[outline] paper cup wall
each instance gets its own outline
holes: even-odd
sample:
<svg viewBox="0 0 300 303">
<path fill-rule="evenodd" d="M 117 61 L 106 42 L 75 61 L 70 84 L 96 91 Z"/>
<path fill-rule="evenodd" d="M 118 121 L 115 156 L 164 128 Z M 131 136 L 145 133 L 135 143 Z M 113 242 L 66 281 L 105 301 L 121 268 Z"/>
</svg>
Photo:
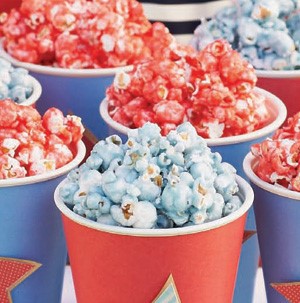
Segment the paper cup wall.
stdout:
<svg viewBox="0 0 300 303">
<path fill-rule="evenodd" d="M 300 293 L 299 285 L 300 279 L 300 264 L 299 260 L 300 250 L 300 240 L 299 236 L 300 224 L 300 193 L 270 184 L 261 180 L 254 172 L 257 162 L 250 152 L 245 158 L 244 163 L 244 169 L 246 174 L 249 178 L 255 194 L 254 207 L 258 237 L 262 261 L 263 271 L 268 302 L 276 303 L 295 302 L 299 301 Z M 290 295 L 294 295 L 297 300 L 291 299 Z"/>
<path fill-rule="evenodd" d="M 37 107 L 36 106 L 37 103 L 36 103 L 39 99 L 42 93 L 42 89 L 41 85 L 38 80 L 31 76 L 29 76 L 30 82 L 33 88 L 33 91 L 29 98 L 28 98 L 23 102 L 19 104 L 22 105 Z"/>
<path fill-rule="evenodd" d="M 240 188 L 243 203 L 242 207 L 231 215 L 215 221 L 196 226 L 170 229 L 136 229 L 105 225 L 84 218 L 74 213 L 63 203 L 58 194 L 61 183 L 55 191 L 55 201 L 62 214 L 77 300 L 78 303 L 102 302 L 116 302 L 129 303 L 152 302 L 163 288 L 165 283 L 171 274 L 181 302 L 189 303 L 231 303 L 242 241 L 246 214 L 252 203 L 253 197 L 252 189 L 246 181 L 238 176 L 237 181 Z"/>
<path fill-rule="evenodd" d="M 41 83 L 43 90 L 40 100 L 37 104 L 38 111 L 42 114 L 50 107 L 56 107 L 63 111 L 64 115 L 72 113 L 82 118 L 83 123 L 94 135 L 100 139 L 104 138 L 108 135 L 107 124 L 99 117 L 99 105 L 101 101 L 105 96 L 106 88 L 111 85 L 115 75 L 119 71 L 124 70 L 128 70 L 132 67 L 129 66 L 117 68 L 93 69 L 68 69 L 45 66 L 21 62 L 13 58 L 0 48 L 0 54 L 6 59 L 16 66 L 25 68 L 29 71 L 31 75 Z"/>
<path fill-rule="evenodd" d="M 271 114 L 271 118 L 268 124 L 264 127 L 251 133 L 237 136 L 215 139 L 207 139 L 207 142 L 213 151 L 219 152 L 222 156 L 223 161 L 229 162 L 237 169 L 237 173 L 246 179 L 243 169 L 243 160 L 250 149 L 251 145 L 262 140 L 268 136 L 271 136 L 274 131 L 279 128 L 286 118 L 287 112 L 285 105 L 278 97 L 262 89 L 256 88 L 255 91 L 266 96 L 268 109 Z M 234 299 L 234 303 L 252 303 L 255 279 L 259 260 L 259 251 L 257 237 L 258 236 L 254 235 L 243 244 L 239 267 Z M 108 124 L 109 130 L 109 134 L 117 134 L 125 141 L 129 129 L 113 120 L 108 113 L 107 106 L 107 101 L 105 98 L 100 105 L 100 114 L 104 121 Z M 251 208 L 248 214 L 246 226 L 246 231 L 256 231 L 255 221 L 253 208 Z"/>
<path fill-rule="evenodd" d="M 10 179 L 0 180 L 0 262 L 8 262 L 12 268 L 0 267 L 0 291 L 5 287 L 9 290 L 14 286 L 11 292 L 11 297 L 12 301 L 7 301 L 2 297 L 3 293 L 0 293 L 0 302 L 7 302 L 21 303 L 28 302 L 38 302 L 49 303 L 60 302 L 61 298 L 63 279 L 67 253 L 60 213 L 55 206 L 53 195 L 55 189 L 60 182 L 65 178 L 67 173 L 78 165 L 84 157 L 85 153 L 85 145 L 80 141 L 76 157 L 69 163 L 63 167 L 47 174 L 17 179 Z M 20 269 L 20 267 L 28 262 L 33 263 L 36 270 L 23 279 L 22 283 L 15 285 L 5 284 L 5 277 L 8 279 Z M 9 271 L 5 272 L 5 268 Z"/>
<path fill-rule="evenodd" d="M 258 86 L 274 94 L 280 98 L 285 104 L 287 108 L 288 116 L 291 116 L 300 111 L 300 70 L 288 71 L 263 71 L 257 70 L 256 72 L 258 79 L 257 86 Z"/>
</svg>

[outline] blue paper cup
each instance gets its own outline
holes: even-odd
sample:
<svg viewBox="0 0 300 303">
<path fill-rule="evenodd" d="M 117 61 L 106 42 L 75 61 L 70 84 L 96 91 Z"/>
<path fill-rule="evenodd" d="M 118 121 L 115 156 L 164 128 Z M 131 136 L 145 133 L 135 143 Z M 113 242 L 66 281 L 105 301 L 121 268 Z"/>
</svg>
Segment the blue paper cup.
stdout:
<svg viewBox="0 0 300 303">
<path fill-rule="evenodd" d="M 244 178 L 247 178 L 243 170 L 243 159 L 249 151 L 252 144 L 262 141 L 266 137 L 271 136 L 273 132 L 279 128 L 286 118 L 287 114 L 286 106 L 278 97 L 260 88 L 255 88 L 255 91 L 266 96 L 268 110 L 271 115 L 270 121 L 262 128 L 251 133 L 242 135 L 235 136 L 216 139 L 206 139 L 207 143 L 211 147 L 212 151 L 219 152 L 222 156 L 223 160 L 233 165 L 236 169 L 238 174 Z M 234 303 L 252 303 L 253 294 L 255 279 L 259 261 L 259 251 L 257 235 L 254 235 L 244 243 L 242 249 L 234 297 Z M 124 140 L 126 140 L 126 135 L 130 129 L 113 120 L 108 113 L 107 108 L 107 101 L 105 98 L 100 105 L 100 114 L 103 119 L 109 126 L 109 134 L 118 134 Z M 253 207 L 251 207 L 248 213 L 246 225 L 246 230 L 256 231 L 255 221 Z"/>
<path fill-rule="evenodd" d="M 71 113 L 81 117 L 84 125 L 99 139 L 107 138 L 108 132 L 106 124 L 99 115 L 99 105 L 101 101 L 105 96 L 106 90 L 112 83 L 116 73 L 125 70 L 131 70 L 131 66 L 116 68 L 90 69 L 69 69 L 52 67 L 33 64 L 29 63 L 21 62 L 13 58 L 9 55 L 0 47 L 0 54 L 14 65 L 20 67 L 27 69 L 31 75 L 41 83 L 43 90 L 40 100 L 37 104 L 38 111 L 42 114 L 50 107 L 55 107 L 60 109 L 65 115 Z"/>
<path fill-rule="evenodd" d="M 0 217 L 0 257 L 11 258 L 33 261 L 42 264 L 39 268 L 20 283 L 11 291 L 12 303 L 57 303 L 61 301 L 62 287 L 67 253 L 65 240 L 60 213 L 55 206 L 53 195 L 56 187 L 66 176 L 69 171 L 78 166 L 84 157 L 85 153 L 85 146 L 81 141 L 78 145 L 76 157 L 69 163 L 63 167 L 46 174 L 16 179 L 10 179 L 0 180 L 0 202 L 1 206 Z"/>
<path fill-rule="evenodd" d="M 300 263 L 299 259 L 300 253 L 300 239 L 299 235 L 300 225 L 300 193 L 270 184 L 260 179 L 254 172 L 257 161 L 251 153 L 248 153 L 244 160 L 244 169 L 246 174 L 249 178 L 255 194 L 254 203 L 254 209 L 260 250 L 261 254 L 263 271 L 268 302 L 275 303 L 284 303 L 289 302 L 271 286 L 271 283 L 283 283 L 300 281 Z"/>
</svg>

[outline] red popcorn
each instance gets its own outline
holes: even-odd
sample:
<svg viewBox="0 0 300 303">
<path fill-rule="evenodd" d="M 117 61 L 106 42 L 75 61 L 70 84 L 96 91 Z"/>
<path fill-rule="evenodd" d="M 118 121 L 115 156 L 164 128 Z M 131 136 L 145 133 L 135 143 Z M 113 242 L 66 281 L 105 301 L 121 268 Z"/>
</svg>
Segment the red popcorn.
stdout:
<svg viewBox="0 0 300 303">
<path fill-rule="evenodd" d="M 300 191 L 300 112 L 289 118 L 284 126 L 277 130 L 273 136 L 260 143 L 254 144 L 251 148 L 251 152 L 258 159 L 258 164 L 255 169 L 255 173 L 263 180 L 269 183 L 285 187 L 292 190 Z"/>
<path fill-rule="evenodd" d="M 164 135 L 185 121 L 190 121 L 196 129 L 198 134 L 206 138 L 215 138 L 245 134 L 256 130 L 264 126 L 269 118 L 269 114 L 266 108 L 264 96 L 260 95 L 254 90 L 257 79 L 253 67 L 246 61 L 224 40 L 217 40 L 199 52 L 183 46 L 171 50 L 168 57 L 149 60 L 134 66 L 132 71 L 119 73 L 115 76 L 114 83 L 107 90 L 108 109 L 109 113 L 114 120 L 130 128 L 138 128 L 148 121 L 159 124 Z"/>
<path fill-rule="evenodd" d="M 17 178 L 45 173 L 61 167 L 72 161 L 75 155 L 76 147 L 77 143 L 81 140 L 84 130 L 79 117 L 73 116 L 68 116 L 64 117 L 62 112 L 55 108 L 48 109 L 42 117 L 34 107 L 19 105 L 9 99 L 0 102 L 0 179 Z"/>
<path fill-rule="evenodd" d="M 113 0 L 109 1 L 99 0 L 23 0 L 19 9 L 13 9 L 9 14 L 5 13 L 0 14 L 0 34 L 3 38 L 3 44 L 6 51 L 13 57 L 24 62 L 68 68 L 82 69 L 87 68 L 95 68 L 118 67 L 132 64 L 150 58 L 156 57 L 169 56 L 171 49 L 177 47 L 174 38 L 162 23 L 151 24 L 144 14 L 142 5 L 137 0 Z"/>
</svg>

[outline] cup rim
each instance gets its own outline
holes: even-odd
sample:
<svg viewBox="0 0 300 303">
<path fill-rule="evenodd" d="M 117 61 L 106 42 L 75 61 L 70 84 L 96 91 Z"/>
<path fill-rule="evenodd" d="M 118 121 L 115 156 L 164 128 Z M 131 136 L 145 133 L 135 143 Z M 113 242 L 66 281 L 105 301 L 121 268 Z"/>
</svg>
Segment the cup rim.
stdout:
<svg viewBox="0 0 300 303">
<path fill-rule="evenodd" d="M 275 119 L 270 123 L 263 127 L 250 133 L 245 134 L 214 139 L 205 139 L 209 147 L 210 146 L 217 146 L 233 144 L 246 142 L 254 140 L 265 136 L 271 133 L 277 129 L 282 125 L 285 120 L 287 116 L 287 110 L 285 104 L 278 97 L 271 93 L 263 89 L 256 87 L 254 91 L 267 97 L 266 102 L 272 103 L 276 106 L 274 114 Z M 111 127 L 115 130 L 125 135 L 127 135 L 131 129 L 113 120 L 108 113 L 107 106 L 108 106 L 106 97 L 100 103 L 99 109 L 100 115 L 105 122 Z"/>
<path fill-rule="evenodd" d="M 59 189 L 67 179 L 63 180 L 55 189 L 54 196 L 55 203 L 57 207 L 63 215 L 75 223 L 94 230 L 115 234 L 127 236 L 150 237 L 157 237 L 176 236 L 192 234 L 200 232 L 207 231 L 221 227 L 230 223 L 240 218 L 249 210 L 253 203 L 254 197 L 253 189 L 252 188 L 247 181 L 238 175 L 236 175 L 236 180 L 241 191 L 240 195 L 244 201 L 242 205 L 239 209 L 227 216 L 217 220 L 197 225 L 166 229 L 147 229 L 129 228 L 118 226 L 114 226 L 96 222 L 80 216 L 69 209 L 59 196 Z"/>
<path fill-rule="evenodd" d="M 79 141 L 77 145 L 77 153 L 73 160 L 62 167 L 59 168 L 53 171 L 48 172 L 40 175 L 31 176 L 20 178 L 14 178 L 4 179 L 0 180 L 0 188 L 25 185 L 47 181 L 61 176 L 66 174 L 73 169 L 79 165 L 84 158 L 86 153 L 86 149 L 85 145 L 83 141 Z"/>
<path fill-rule="evenodd" d="M 259 187 L 271 193 L 285 197 L 296 200 L 300 200 L 300 192 L 293 191 L 288 189 L 284 187 L 274 185 L 262 180 L 254 173 L 253 169 L 257 164 L 258 159 L 253 155 L 250 151 L 245 157 L 243 161 L 243 169 L 250 181 Z"/>
<path fill-rule="evenodd" d="M 34 105 L 37 102 L 41 95 L 42 91 L 42 87 L 40 83 L 37 79 L 30 75 L 28 75 L 31 86 L 32 84 L 33 89 L 32 93 L 29 98 L 28 98 L 23 102 L 19 103 L 19 105 L 30 106 Z"/>
<path fill-rule="evenodd" d="M 293 78 L 299 78 L 300 80 L 300 70 L 255 70 L 255 72 L 258 78 L 284 78 L 288 79 Z"/>
<path fill-rule="evenodd" d="M 31 72 L 48 75 L 55 76 L 67 77 L 82 78 L 93 78 L 107 76 L 112 76 L 118 72 L 125 71 L 130 71 L 133 67 L 133 65 L 127 65 L 122 67 L 106 68 L 84 69 L 70 69 L 58 67 L 45 66 L 37 64 L 29 63 L 20 61 L 14 58 L 5 51 L 3 47 L 2 41 L 0 38 L 0 56 L 1 56 L 15 66 L 21 67 L 26 69 Z"/>
</svg>

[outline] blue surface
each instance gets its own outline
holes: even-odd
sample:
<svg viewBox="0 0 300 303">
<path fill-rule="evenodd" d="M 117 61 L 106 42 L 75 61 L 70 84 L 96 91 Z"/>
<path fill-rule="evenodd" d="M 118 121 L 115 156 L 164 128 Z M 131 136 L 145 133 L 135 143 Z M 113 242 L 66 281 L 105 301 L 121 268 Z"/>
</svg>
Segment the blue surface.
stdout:
<svg viewBox="0 0 300 303">
<path fill-rule="evenodd" d="M 12 290 L 12 303 L 58 303 L 61 299 L 64 272 L 65 268 L 67 252 L 60 212 L 56 207 L 54 202 L 53 193 L 57 185 L 65 177 L 61 177 L 47 181 L 33 184 L 10 187 L 0 187 L 0 202 L 1 206 L 0 219 L 0 256 L 12 258 L 31 260 L 43 264 L 38 269 Z"/>
<path fill-rule="evenodd" d="M 233 303 L 252 303 L 255 283 L 255 278 L 259 261 L 259 248 L 257 235 L 254 235 L 243 244 L 239 264 Z M 251 146 L 255 143 L 263 141 L 264 137 L 254 140 L 226 145 L 215 146 L 211 146 L 212 151 L 220 153 L 223 160 L 233 165 L 236 168 L 238 176 L 239 175 L 249 182 L 248 178 L 243 171 L 243 162 L 244 158 L 249 151 Z M 251 207 L 248 213 L 245 230 L 256 231 L 256 225 L 253 207 Z"/>
<path fill-rule="evenodd" d="M 280 283 L 300 281 L 300 239 L 299 235 L 300 225 L 300 201 L 288 198 L 271 193 L 251 183 L 255 193 L 254 206 L 260 248 L 262 260 L 262 264 L 265 282 L 266 291 L 268 302 L 275 303 L 287 303 L 286 299 L 270 286 L 270 283 Z"/>
<path fill-rule="evenodd" d="M 102 139 L 108 136 L 108 128 L 106 124 L 100 116 L 99 109 L 100 102 L 104 99 L 107 87 L 112 83 L 114 76 L 93 77 L 81 78 L 76 78 L 64 76 L 56 76 L 30 72 L 30 74 L 38 80 L 42 86 L 42 94 L 36 105 L 38 110 L 42 115 L 49 107 L 56 107 L 63 111 L 65 115 L 71 112 L 76 115 L 82 118 L 83 124 L 91 130 L 98 139 Z"/>
</svg>

